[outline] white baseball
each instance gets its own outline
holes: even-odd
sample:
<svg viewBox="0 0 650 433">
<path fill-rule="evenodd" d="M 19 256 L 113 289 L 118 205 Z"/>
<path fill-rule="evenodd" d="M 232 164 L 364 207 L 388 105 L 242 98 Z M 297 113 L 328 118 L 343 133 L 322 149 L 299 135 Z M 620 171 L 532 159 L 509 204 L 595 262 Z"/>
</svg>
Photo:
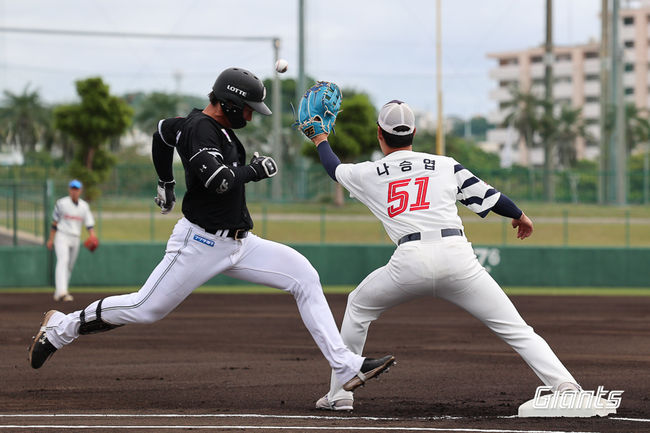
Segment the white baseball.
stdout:
<svg viewBox="0 0 650 433">
<path fill-rule="evenodd" d="M 280 73 L 283 73 L 287 71 L 288 67 L 288 62 L 284 59 L 280 59 L 276 61 L 275 66 L 275 70 Z"/>
</svg>

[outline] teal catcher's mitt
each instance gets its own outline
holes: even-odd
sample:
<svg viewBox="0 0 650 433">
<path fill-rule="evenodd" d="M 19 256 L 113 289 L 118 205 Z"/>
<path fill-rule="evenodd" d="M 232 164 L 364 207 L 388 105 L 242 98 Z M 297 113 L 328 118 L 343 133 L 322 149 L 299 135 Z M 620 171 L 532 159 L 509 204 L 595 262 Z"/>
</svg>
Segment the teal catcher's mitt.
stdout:
<svg viewBox="0 0 650 433">
<path fill-rule="evenodd" d="M 310 139 L 317 135 L 324 133 L 329 134 L 333 128 L 341 106 L 342 96 L 341 90 L 335 83 L 324 81 L 318 81 L 315 85 L 308 89 L 301 99 L 298 111 L 298 118 L 294 126 L 296 126 Z"/>
</svg>

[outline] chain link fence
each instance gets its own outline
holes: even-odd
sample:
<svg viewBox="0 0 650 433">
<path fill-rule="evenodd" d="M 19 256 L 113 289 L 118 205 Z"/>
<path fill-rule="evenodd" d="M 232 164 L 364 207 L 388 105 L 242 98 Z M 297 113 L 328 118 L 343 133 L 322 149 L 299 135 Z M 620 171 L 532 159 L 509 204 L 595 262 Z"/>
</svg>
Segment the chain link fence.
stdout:
<svg viewBox="0 0 650 433">
<path fill-rule="evenodd" d="M 648 205 L 648 173 L 631 171 L 628 176 L 630 206 L 626 209 L 614 207 L 596 207 L 600 174 L 593 171 L 559 171 L 555 173 L 556 205 L 543 205 L 543 170 L 522 168 L 480 172 L 474 173 L 518 202 L 526 202 L 528 208 L 538 202 L 538 234 L 543 234 L 547 224 L 551 235 L 544 244 L 559 245 L 602 245 L 639 246 L 650 245 L 650 209 L 642 205 Z M 342 209 L 331 206 L 337 184 L 328 177 L 321 166 L 316 164 L 284 164 L 279 174 L 269 181 L 252 182 L 247 185 L 247 200 L 256 224 L 255 229 L 260 235 L 283 242 L 348 243 L 390 243 L 380 223 L 359 204 L 354 212 L 345 209 L 354 208 L 356 202 L 345 193 L 346 206 Z M 90 204 L 97 223 L 96 230 L 104 240 L 122 242 L 160 242 L 166 240 L 174 223 L 180 216 L 181 198 L 185 191 L 182 165 L 175 166 L 178 203 L 171 215 L 161 216 L 153 203 L 156 176 L 152 164 L 123 164 L 116 165 L 110 177 L 102 186 L 102 197 Z M 42 245 L 48 237 L 52 209 L 55 200 L 67 194 L 68 177 L 63 166 L 13 166 L 0 168 L 0 245 Z M 506 226 L 495 228 L 495 222 L 474 221 L 463 216 L 474 243 L 506 244 L 509 233 Z M 280 182 L 280 196 L 274 196 L 272 182 Z M 574 204 L 592 206 L 590 211 L 581 211 Z M 493 226 L 489 234 L 482 227 Z M 589 230 L 600 235 L 590 237 Z"/>
</svg>

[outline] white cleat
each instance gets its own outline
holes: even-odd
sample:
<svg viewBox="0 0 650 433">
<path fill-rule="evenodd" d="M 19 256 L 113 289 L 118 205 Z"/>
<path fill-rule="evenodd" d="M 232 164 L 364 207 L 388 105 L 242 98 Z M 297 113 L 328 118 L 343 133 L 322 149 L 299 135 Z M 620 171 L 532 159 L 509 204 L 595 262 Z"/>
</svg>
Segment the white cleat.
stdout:
<svg viewBox="0 0 650 433">
<path fill-rule="evenodd" d="M 316 403 L 315 407 L 322 410 L 343 411 L 353 411 L 353 399 L 343 399 L 332 402 L 329 402 L 327 393 L 326 395 L 319 399 Z"/>
</svg>

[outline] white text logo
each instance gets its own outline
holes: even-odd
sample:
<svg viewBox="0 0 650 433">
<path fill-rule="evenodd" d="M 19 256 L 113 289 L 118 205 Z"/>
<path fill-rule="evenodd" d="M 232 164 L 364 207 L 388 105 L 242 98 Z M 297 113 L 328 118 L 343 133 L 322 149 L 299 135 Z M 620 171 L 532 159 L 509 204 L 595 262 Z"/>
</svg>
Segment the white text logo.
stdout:
<svg viewBox="0 0 650 433">
<path fill-rule="evenodd" d="M 227 85 L 227 89 L 244 97 L 248 96 L 247 95 L 247 92 L 237 88 L 231 85 Z"/>
<path fill-rule="evenodd" d="M 606 391 L 603 386 L 599 386 L 596 391 L 570 391 L 560 392 L 556 391 L 549 394 L 541 394 L 552 390 L 552 386 L 539 386 L 536 391 L 533 402 L 533 407 L 537 409 L 575 409 L 589 407 L 593 407 L 597 409 L 616 409 L 620 407 L 623 391 L 619 390 Z"/>
</svg>

